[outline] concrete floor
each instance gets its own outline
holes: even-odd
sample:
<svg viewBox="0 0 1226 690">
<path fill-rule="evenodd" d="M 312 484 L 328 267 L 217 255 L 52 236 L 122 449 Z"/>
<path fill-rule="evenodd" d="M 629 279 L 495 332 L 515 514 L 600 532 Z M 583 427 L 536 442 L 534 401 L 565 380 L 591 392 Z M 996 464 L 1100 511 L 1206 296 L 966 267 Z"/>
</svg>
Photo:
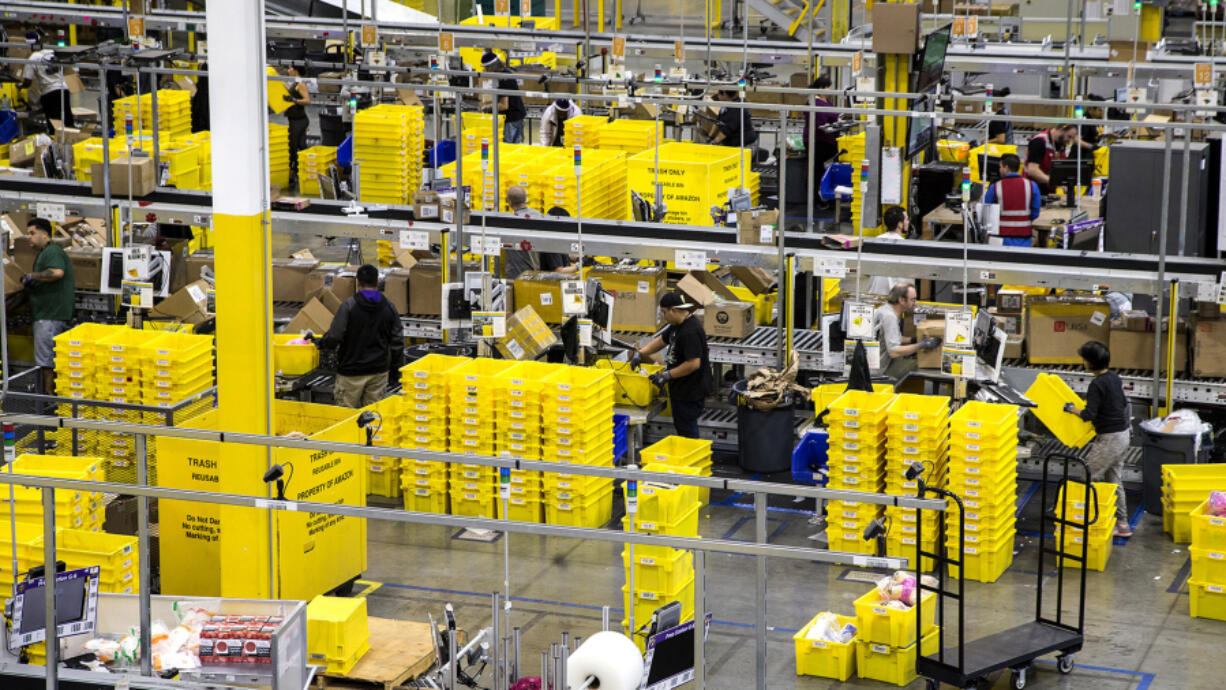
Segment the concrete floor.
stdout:
<svg viewBox="0 0 1226 690">
<path fill-rule="evenodd" d="M 1173 544 L 1163 532 L 1160 518 L 1135 511 L 1139 495 L 1130 495 L 1137 535 L 1115 548 L 1105 573 L 1090 572 L 1087 583 L 1087 639 L 1072 676 L 1060 676 L 1048 658 L 1030 674 L 1028 688 L 1206 688 L 1222 686 L 1216 663 L 1196 664 L 1220 651 L 1226 622 L 1189 618 L 1186 581 L 1189 560 L 1186 546 Z M 458 530 L 373 522 L 369 525 L 370 567 L 364 579 L 380 585 L 366 591 L 370 615 L 424 620 L 428 611 L 440 618 L 444 603 L 452 602 L 461 625 L 471 630 L 490 624 L 490 592 L 503 589 L 503 542 L 488 544 L 455 539 Z M 513 623 L 523 630 L 522 663 L 529 675 L 539 675 L 539 653 L 564 630 L 586 637 L 600 629 L 600 606 L 612 605 L 614 626 L 621 617 L 621 587 L 625 584 L 618 545 L 512 535 L 510 543 Z M 867 571 L 841 566 L 774 560 L 768 562 L 768 687 L 803 689 L 888 687 L 876 682 L 853 679 L 843 684 L 795 674 L 792 634 L 821 610 L 854 615 L 853 601 L 868 590 Z M 755 685 L 754 566 L 750 558 L 714 555 L 707 559 L 707 604 L 715 619 L 706 648 L 708 688 L 747 688 Z M 1027 500 L 1027 484 L 1020 486 L 1021 518 L 1012 566 L 996 584 L 967 583 L 966 636 L 971 639 L 1031 620 L 1035 611 L 1038 495 Z M 708 538 L 753 539 L 752 512 L 725 498 L 704 510 L 699 533 Z M 771 543 L 811 547 L 808 513 L 778 497 L 772 502 L 769 529 Z M 1009 687 L 1008 675 L 992 679 L 992 688 Z M 1045 583 L 1055 585 L 1054 569 L 1049 565 Z M 924 687 L 921 680 L 908 687 Z"/>
</svg>

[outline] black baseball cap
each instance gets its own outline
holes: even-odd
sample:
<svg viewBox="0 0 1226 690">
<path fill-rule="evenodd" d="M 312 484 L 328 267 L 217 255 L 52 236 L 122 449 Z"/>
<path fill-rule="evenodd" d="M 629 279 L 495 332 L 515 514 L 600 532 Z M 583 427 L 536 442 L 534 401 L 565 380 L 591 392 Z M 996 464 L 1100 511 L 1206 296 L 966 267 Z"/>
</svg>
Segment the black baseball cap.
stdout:
<svg viewBox="0 0 1226 690">
<path fill-rule="evenodd" d="M 677 291 L 670 291 L 662 296 L 660 303 L 660 308 L 670 308 L 693 309 L 696 305 L 690 302 L 684 294 Z"/>
</svg>

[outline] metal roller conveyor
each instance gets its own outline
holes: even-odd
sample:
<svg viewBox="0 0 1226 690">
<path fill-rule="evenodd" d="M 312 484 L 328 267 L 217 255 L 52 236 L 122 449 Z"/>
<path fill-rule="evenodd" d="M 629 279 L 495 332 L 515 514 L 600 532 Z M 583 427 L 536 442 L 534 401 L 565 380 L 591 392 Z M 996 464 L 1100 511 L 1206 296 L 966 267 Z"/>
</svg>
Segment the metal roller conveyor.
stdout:
<svg viewBox="0 0 1226 690">
<path fill-rule="evenodd" d="M 713 363 L 776 367 L 778 363 L 777 349 L 780 330 L 774 326 L 758 326 L 751 335 L 741 339 L 714 337 L 709 338 L 710 359 Z M 801 367 L 807 369 L 820 369 L 823 365 L 821 332 L 814 330 L 794 329 L 792 346 L 798 353 Z"/>
<path fill-rule="evenodd" d="M 1176 377 L 1173 383 L 1173 397 L 1175 402 L 1190 403 L 1219 406 L 1226 405 L 1226 379 L 1218 378 L 1205 379 L 1182 377 Z M 1075 391 L 1082 394 L 1086 392 L 1093 376 L 1078 365 L 1030 365 L 1021 360 L 1009 360 L 1004 363 L 1005 370 L 1016 370 L 1020 372 L 1041 372 L 1058 374 Z M 1118 370 L 1126 395 L 1138 399 L 1153 400 L 1153 373 L 1141 370 Z"/>
</svg>

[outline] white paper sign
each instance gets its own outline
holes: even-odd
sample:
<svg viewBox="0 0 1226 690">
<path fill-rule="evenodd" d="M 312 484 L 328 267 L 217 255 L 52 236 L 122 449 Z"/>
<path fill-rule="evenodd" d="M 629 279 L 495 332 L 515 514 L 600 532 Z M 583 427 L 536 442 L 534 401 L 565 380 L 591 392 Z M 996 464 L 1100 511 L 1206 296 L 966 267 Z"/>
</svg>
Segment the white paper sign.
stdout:
<svg viewBox="0 0 1226 690">
<path fill-rule="evenodd" d="M 410 250 L 418 250 L 429 251 L 430 247 L 430 240 L 428 232 L 420 231 L 400 231 L 400 248 Z"/>
<path fill-rule="evenodd" d="M 506 312 L 472 312 L 472 333 L 474 338 L 503 338 L 506 334 Z"/>
<path fill-rule="evenodd" d="M 874 339 L 875 333 L 872 305 L 860 302 L 853 302 L 848 304 L 848 323 L 845 327 L 846 334 L 848 339 L 869 340 Z"/>
<path fill-rule="evenodd" d="M 814 272 L 824 277 L 835 278 L 845 278 L 848 272 L 845 259 L 841 258 L 814 258 Z"/>
<path fill-rule="evenodd" d="M 498 256 L 501 252 L 501 241 L 499 237 L 489 237 L 473 236 L 470 245 L 470 252 L 476 255 L 485 256 Z"/>
<path fill-rule="evenodd" d="M 584 282 L 576 280 L 561 281 L 562 307 L 564 315 L 575 315 L 585 313 L 584 296 Z"/>
<path fill-rule="evenodd" d="M 37 216 L 57 223 L 65 223 L 66 217 L 65 206 L 62 204 L 40 202 L 36 204 L 36 212 Z"/>
<path fill-rule="evenodd" d="M 705 270 L 708 264 L 705 251 L 680 250 L 676 250 L 675 255 L 675 264 L 678 269 L 687 270 Z"/>
<path fill-rule="evenodd" d="M 961 349 L 970 348 L 972 340 L 974 317 L 970 311 L 947 313 L 945 320 L 945 333 L 944 344 L 950 347 Z"/>
</svg>

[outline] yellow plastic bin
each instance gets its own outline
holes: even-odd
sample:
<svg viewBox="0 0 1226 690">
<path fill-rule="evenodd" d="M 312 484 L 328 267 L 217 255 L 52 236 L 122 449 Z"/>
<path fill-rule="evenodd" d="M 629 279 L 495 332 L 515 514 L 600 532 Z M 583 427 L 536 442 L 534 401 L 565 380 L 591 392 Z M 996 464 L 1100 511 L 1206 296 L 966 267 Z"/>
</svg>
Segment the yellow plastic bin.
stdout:
<svg viewBox="0 0 1226 690">
<path fill-rule="evenodd" d="M 856 642 L 856 658 L 857 673 L 860 678 L 875 680 L 900 686 L 907 686 L 917 678 L 916 665 L 917 651 L 925 656 L 937 653 L 939 642 L 939 632 L 935 627 L 929 632 L 925 633 L 919 645 L 919 650 L 914 643 L 901 648 L 860 640 Z"/>
<path fill-rule="evenodd" d="M 831 641 L 807 639 L 807 635 L 822 614 L 820 613 L 793 636 L 795 651 L 797 675 L 808 675 L 829 678 L 840 681 L 846 681 L 856 670 L 856 639 L 846 644 Z M 835 614 L 840 628 L 849 623 L 856 623 L 856 617 L 840 616 Z"/>
<path fill-rule="evenodd" d="M 329 674 L 342 675 L 348 673 L 364 653 L 369 650 L 369 635 L 366 600 L 360 597 L 350 598 L 320 596 L 315 597 L 307 606 L 307 646 L 309 663 L 320 665 L 325 665 Z"/>
<path fill-rule="evenodd" d="M 273 334 L 274 365 L 275 369 L 285 375 L 292 376 L 299 376 L 307 373 L 317 367 L 319 363 L 319 349 L 313 344 L 290 344 L 291 341 L 302 339 L 301 334 Z"/>
<path fill-rule="evenodd" d="M 1039 372 L 1034 382 L 1024 394 L 1038 406 L 1030 411 L 1064 444 L 1074 448 L 1083 447 L 1095 437 L 1093 426 L 1079 417 L 1063 410 L 1066 403 L 1072 403 L 1079 409 L 1084 408 L 1085 403 L 1067 384 L 1059 375 Z"/>
<path fill-rule="evenodd" d="M 859 627 L 858 638 L 865 643 L 887 645 L 893 647 L 904 647 L 916 641 L 916 612 L 914 607 L 906 610 L 889 607 L 881 601 L 878 591 L 874 588 L 854 602 Z M 921 599 L 924 618 L 922 622 L 923 633 L 926 637 L 935 627 L 935 594 L 927 591 Z"/>
</svg>

